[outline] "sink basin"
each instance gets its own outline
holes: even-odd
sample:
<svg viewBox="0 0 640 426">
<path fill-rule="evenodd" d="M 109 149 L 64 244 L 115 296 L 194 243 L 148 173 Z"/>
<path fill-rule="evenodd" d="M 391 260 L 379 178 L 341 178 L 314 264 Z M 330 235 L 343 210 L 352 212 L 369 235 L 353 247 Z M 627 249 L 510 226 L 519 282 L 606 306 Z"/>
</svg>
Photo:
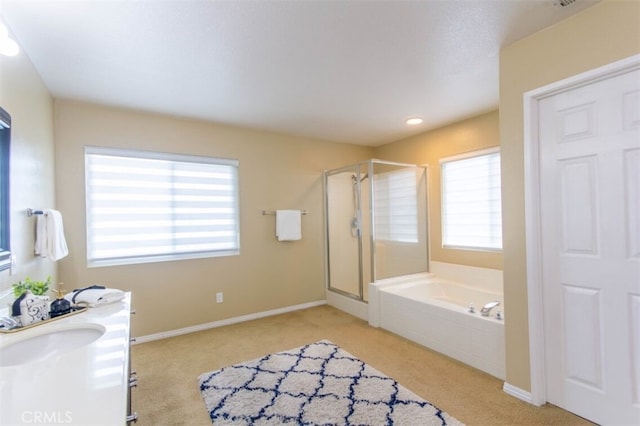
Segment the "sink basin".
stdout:
<svg viewBox="0 0 640 426">
<path fill-rule="evenodd" d="M 95 341 L 103 335 L 106 331 L 105 327 L 99 324 L 73 324 L 63 328 L 59 328 L 42 330 L 36 334 L 19 340 L 8 343 L 0 347 L 0 367 L 12 366 L 30 363 L 55 357 L 69 352 L 87 345 Z"/>
</svg>

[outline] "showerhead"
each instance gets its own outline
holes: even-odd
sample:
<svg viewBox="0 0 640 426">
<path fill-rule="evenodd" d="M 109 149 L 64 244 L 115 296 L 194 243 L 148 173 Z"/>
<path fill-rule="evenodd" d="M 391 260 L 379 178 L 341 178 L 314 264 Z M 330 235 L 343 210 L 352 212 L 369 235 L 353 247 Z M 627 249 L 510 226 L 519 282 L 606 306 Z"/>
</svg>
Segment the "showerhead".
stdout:
<svg viewBox="0 0 640 426">
<path fill-rule="evenodd" d="M 351 177 L 353 184 L 356 184 L 357 182 L 357 177 L 354 173 Z M 360 182 L 368 178 L 368 174 L 367 172 L 360 180 Z"/>
<path fill-rule="evenodd" d="M 570 5 L 576 1 L 577 0 L 554 0 L 553 3 L 554 6 L 558 6 L 565 7 Z"/>
</svg>

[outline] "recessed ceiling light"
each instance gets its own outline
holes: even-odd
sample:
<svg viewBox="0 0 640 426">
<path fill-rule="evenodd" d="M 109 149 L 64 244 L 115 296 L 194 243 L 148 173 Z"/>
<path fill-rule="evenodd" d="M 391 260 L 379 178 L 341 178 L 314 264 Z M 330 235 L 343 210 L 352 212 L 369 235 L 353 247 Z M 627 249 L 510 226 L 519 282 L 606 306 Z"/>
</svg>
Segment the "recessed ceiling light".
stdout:
<svg viewBox="0 0 640 426">
<path fill-rule="evenodd" d="M 406 124 L 409 125 L 417 125 L 422 123 L 423 121 L 424 120 L 420 117 L 411 117 L 406 120 Z"/>
</svg>

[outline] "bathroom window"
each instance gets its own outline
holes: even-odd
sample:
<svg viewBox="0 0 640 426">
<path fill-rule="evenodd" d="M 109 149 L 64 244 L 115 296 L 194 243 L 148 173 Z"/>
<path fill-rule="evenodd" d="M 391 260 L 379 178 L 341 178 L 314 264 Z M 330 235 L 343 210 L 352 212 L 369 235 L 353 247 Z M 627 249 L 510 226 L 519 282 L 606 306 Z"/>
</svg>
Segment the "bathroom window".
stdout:
<svg viewBox="0 0 640 426">
<path fill-rule="evenodd" d="M 501 198 L 500 155 L 498 147 L 486 150 L 478 151 L 458 156 L 440 159 L 442 190 L 442 241 L 444 247 L 455 248 L 485 250 L 502 250 Z"/>
<path fill-rule="evenodd" d="M 87 254 L 88 266 L 104 266 L 230 255 L 239 254 L 238 165 L 238 161 L 234 160 L 185 155 L 95 147 L 85 147 L 87 240 Z"/>
<path fill-rule="evenodd" d="M 414 243 L 418 242 L 417 178 L 415 169 L 376 174 L 374 183 L 375 201 L 374 211 L 375 215 L 375 225 L 376 239 L 387 241 Z"/>
<path fill-rule="evenodd" d="M 4 109 L 0 108 L 0 270 L 10 269 L 11 263 L 10 240 L 10 209 L 9 205 L 10 199 L 10 187 L 9 183 L 10 173 L 10 151 L 11 129 L 11 117 Z"/>
</svg>

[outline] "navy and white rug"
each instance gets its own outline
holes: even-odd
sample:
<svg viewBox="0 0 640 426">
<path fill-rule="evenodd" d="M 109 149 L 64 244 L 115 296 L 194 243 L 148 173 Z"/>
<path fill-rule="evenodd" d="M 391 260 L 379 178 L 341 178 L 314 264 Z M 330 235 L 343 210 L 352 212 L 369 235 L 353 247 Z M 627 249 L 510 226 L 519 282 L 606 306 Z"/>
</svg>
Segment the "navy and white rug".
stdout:
<svg viewBox="0 0 640 426">
<path fill-rule="evenodd" d="M 199 376 L 200 390 L 211 419 L 215 425 L 278 425 L 282 424 L 333 425 L 463 425 L 459 421 L 408 390 L 398 383 L 327 340 L 324 340 L 287 351 L 268 355 L 262 358 L 227 367 Z"/>
</svg>

